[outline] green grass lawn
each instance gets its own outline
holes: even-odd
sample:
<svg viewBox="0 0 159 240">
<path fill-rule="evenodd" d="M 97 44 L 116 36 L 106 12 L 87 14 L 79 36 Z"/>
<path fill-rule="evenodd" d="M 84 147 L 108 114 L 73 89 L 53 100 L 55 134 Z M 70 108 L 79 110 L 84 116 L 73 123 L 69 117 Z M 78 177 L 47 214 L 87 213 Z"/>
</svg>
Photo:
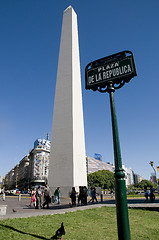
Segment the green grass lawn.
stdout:
<svg viewBox="0 0 159 240">
<path fill-rule="evenodd" d="M 53 236 L 55 232 L 60 226 L 63 221 L 65 225 L 66 235 L 62 238 L 65 240 L 75 240 L 98 239 L 113 240 L 117 239 L 116 209 L 111 207 L 101 207 L 103 208 L 98 208 L 81 211 L 79 210 L 75 212 L 69 213 L 44 216 L 34 217 L 19 219 L 12 219 L 4 220 L 0 221 L 0 239 L 6 240 L 13 239 L 18 240 L 45 239 L 49 239 Z M 159 239 L 159 212 L 141 210 L 129 209 L 129 217 L 131 233 L 131 239 L 138 240 L 146 240 L 148 239 L 155 240 Z"/>
</svg>

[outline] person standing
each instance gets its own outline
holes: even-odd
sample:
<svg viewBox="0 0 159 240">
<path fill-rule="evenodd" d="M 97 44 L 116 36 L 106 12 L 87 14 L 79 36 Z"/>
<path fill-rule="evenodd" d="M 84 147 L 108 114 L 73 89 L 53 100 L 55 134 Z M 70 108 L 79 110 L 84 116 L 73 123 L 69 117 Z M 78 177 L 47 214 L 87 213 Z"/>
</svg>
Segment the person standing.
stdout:
<svg viewBox="0 0 159 240">
<path fill-rule="evenodd" d="M 18 201 L 21 201 L 21 193 L 19 193 L 18 197 Z"/>
<path fill-rule="evenodd" d="M 2 200 L 5 201 L 5 191 L 3 187 L 2 192 Z"/>
<path fill-rule="evenodd" d="M 154 191 L 151 185 L 150 190 L 150 200 L 152 203 L 156 200 L 155 199 Z"/>
<path fill-rule="evenodd" d="M 78 205 L 82 204 L 82 186 L 79 186 L 79 190 L 78 201 Z"/>
<path fill-rule="evenodd" d="M 75 187 L 72 187 L 72 190 L 70 196 L 72 204 L 72 206 L 76 206 L 76 192 Z"/>
<path fill-rule="evenodd" d="M 87 205 L 87 202 L 88 190 L 86 186 L 84 186 L 83 189 L 82 193 L 83 192 L 82 204 Z"/>
<path fill-rule="evenodd" d="M 143 202 L 148 202 L 148 199 L 149 193 L 147 189 L 147 186 L 144 187 L 144 191 L 145 201 Z"/>
<path fill-rule="evenodd" d="M 57 187 L 54 194 L 54 198 L 53 203 L 57 201 L 58 201 L 58 204 L 60 204 L 60 187 Z"/>
<path fill-rule="evenodd" d="M 38 209 L 42 207 L 41 203 L 41 199 L 42 195 L 41 186 L 39 186 L 36 192 L 36 208 Z"/>
</svg>

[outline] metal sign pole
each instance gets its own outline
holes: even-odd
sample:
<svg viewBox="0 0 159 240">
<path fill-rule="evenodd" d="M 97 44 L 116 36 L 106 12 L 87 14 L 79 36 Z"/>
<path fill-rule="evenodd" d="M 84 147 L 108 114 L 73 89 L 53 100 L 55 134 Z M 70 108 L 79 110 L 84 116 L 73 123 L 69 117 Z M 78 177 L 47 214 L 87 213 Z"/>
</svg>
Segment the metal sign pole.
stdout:
<svg viewBox="0 0 159 240">
<path fill-rule="evenodd" d="M 116 208 L 117 214 L 118 236 L 118 240 L 131 240 L 130 233 L 129 224 L 128 211 L 126 191 L 125 178 L 124 180 L 125 175 L 122 164 L 119 139 L 117 121 L 115 106 L 114 101 L 114 96 L 113 94 L 116 89 L 119 89 L 124 86 L 124 84 L 129 82 L 133 77 L 137 76 L 135 64 L 132 52 L 127 50 L 122 52 L 121 52 L 99 59 L 88 64 L 85 69 L 85 73 L 86 89 L 91 89 L 95 92 L 97 90 L 102 93 L 108 92 L 110 97 L 111 116 L 112 120 L 113 144 L 114 150 L 115 172 L 114 176 L 115 178 L 115 186 Z"/>
<path fill-rule="evenodd" d="M 115 91 L 112 83 L 110 82 L 107 90 L 109 94 L 110 98 L 110 102 L 111 114 L 112 122 L 113 142 L 114 151 L 115 171 L 115 175 L 114 173 L 115 179 L 115 187 L 116 207 L 117 215 L 118 235 L 118 239 L 121 240 L 129 240 L 131 239 L 130 234 L 129 222 L 128 213 L 127 200 L 126 191 L 125 178 L 124 180 L 125 175 L 122 166 L 119 137 L 118 130 L 117 120 L 115 106 L 114 100 L 114 96 L 113 92 Z"/>
</svg>

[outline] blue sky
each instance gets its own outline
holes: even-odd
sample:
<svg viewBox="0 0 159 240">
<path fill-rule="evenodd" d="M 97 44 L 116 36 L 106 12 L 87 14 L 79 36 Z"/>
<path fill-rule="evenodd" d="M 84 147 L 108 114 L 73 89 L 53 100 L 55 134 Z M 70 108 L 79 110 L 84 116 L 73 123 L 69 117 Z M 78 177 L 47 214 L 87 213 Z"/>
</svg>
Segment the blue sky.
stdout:
<svg viewBox="0 0 159 240">
<path fill-rule="evenodd" d="M 100 153 L 105 161 L 114 162 L 109 97 L 107 93 L 104 94 L 85 89 L 85 66 L 91 61 L 125 50 L 131 50 L 134 54 L 138 76 L 134 78 L 126 85 L 114 93 L 117 115 L 122 158 L 122 163 L 147 179 L 153 171 L 148 162 L 153 161 L 155 166 L 159 165 L 159 110 L 158 106 L 159 98 L 159 72 L 159 33 L 158 29 L 159 17 L 159 2 L 155 0 L 130 1 L 126 0 L 117 1 L 93 0 L 84 1 L 78 0 L 67 1 L 61 0 L 57 1 L 49 0 L 0 0 L 0 84 L 0 175 L 4 175 L 22 159 L 33 147 L 34 141 L 38 138 L 44 138 L 47 132 L 51 134 L 54 98 L 61 31 L 63 11 L 71 4 L 78 16 L 78 20 L 83 100 L 86 148 L 86 154 L 93 157 L 95 153 Z"/>
</svg>

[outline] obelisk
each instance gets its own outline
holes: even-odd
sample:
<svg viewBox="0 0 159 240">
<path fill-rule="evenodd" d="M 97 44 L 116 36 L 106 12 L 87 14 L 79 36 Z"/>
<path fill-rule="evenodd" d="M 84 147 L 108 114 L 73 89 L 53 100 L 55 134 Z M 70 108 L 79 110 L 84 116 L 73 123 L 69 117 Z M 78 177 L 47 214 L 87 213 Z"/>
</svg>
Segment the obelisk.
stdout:
<svg viewBox="0 0 159 240">
<path fill-rule="evenodd" d="M 84 129 L 82 97 L 81 82 L 79 51 L 77 16 L 71 5 L 63 12 L 63 18 L 61 38 L 56 83 L 56 87 L 54 103 L 53 120 L 52 128 L 51 145 L 49 168 L 49 175 L 48 180 L 49 186 L 52 192 L 54 191 L 56 187 L 60 187 L 63 196 L 68 195 L 73 186 L 78 191 L 79 186 L 87 186 L 86 162 Z"/>
</svg>

